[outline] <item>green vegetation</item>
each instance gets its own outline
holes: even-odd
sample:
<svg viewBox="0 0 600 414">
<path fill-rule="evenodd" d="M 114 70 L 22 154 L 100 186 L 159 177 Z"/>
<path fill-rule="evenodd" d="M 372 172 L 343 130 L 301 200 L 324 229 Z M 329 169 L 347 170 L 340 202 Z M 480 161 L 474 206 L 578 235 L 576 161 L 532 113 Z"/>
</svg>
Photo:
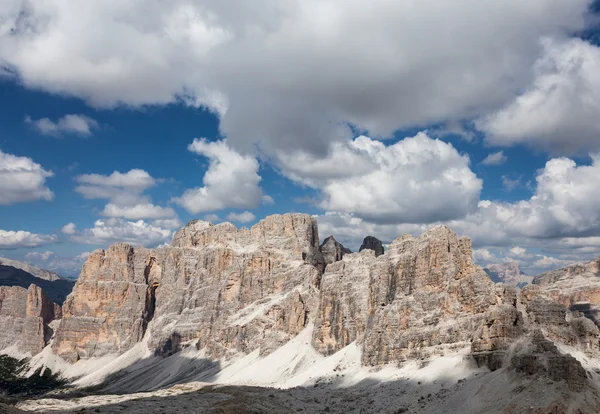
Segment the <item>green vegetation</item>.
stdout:
<svg viewBox="0 0 600 414">
<path fill-rule="evenodd" d="M 11 395 L 34 395 L 41 394 L 60 387 L 66 383 L 58 374 L 53 374 L 50 369 L 45 368 L 41 368 L 35 371 L 33 375 L 26 377 L 20 375 L 30 369 L 26 359 L 20 360 L 4 355 L 0 355 L 0 394 Z"/>
</svg>

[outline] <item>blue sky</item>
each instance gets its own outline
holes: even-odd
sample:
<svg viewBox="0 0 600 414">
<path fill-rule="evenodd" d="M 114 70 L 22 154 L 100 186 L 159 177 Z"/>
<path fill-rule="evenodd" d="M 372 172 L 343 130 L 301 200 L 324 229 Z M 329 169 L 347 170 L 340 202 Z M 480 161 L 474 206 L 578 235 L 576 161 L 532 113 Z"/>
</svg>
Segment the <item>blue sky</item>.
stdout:
<svg viewBox="0 0 600 414">
<path fill-rule="evenodd" d="M 169 242 L 174 231 L 189 220 L 231 221 L 238 226 L 250 226 L 270 213 L 303 212 L 317 216 L 322 239 L 331 234 L 354 250 L 369 233 L 388 243 L 405 232 L 418 234 L 432 225 L 445 224 L 473 239 L 477 263 L 515 261 L 531 274 L 600 254 L 600 160 L 592 161 L 600 149 L 600 60 L 593 3 L 585 0 L 488 1 L 451 6 L 425 1 L 412 8 L 406 3 L 355 2 L 344 7 L 335 2 L 262 2 L 251 9 L 242 2 L 230 10 L 213 1 L 171 2 L 147 1 L 147 12 L 141 17 L 132 1 L 110 6 L 98 0 L 81 4 L 12 1 L 0 7 L 0 256 L 23 260 L 68 275 L 76 275 L 88 251 L 122 240 L 151 247 Z"/>
</svg>

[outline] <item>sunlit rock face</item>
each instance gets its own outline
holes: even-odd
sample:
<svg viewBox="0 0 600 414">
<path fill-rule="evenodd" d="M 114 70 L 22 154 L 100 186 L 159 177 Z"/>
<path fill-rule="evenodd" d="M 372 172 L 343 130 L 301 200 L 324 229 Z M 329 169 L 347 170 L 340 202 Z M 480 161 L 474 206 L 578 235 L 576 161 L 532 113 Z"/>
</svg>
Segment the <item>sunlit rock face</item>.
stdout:
<svg viewBox="0 0 600 414">
<path fill-rule="evenodd" d="M 422 358 L 441 352 L 442 348 L 467 346 L 484 322 L 491 307 L 504 305 L 504 296 L 482 270 L 473 264 L 470 240 L 459 237 L 447 227 L 441 226 L 427 231 L 419 237 L 404 236 L 395 240 L 385 254 L 378 256 L 374 250 L 366 249 L 357 254 L 345 255 L 343 260 L 328 266 L 322 278 L 319 309 L 317 315 L 313 346 L 322 353 L 330 354 L 357 340 L 363 345 L 363 364 L 377 365 L 414 358 Z"/>
<path fill-rule="evenodd" d="M 600 353 L 598 328 L 584 312 L 567 305 L 568 300 L 557 295 L 556 283 L 573 284 L 572 278 L 584 277 L 593 281 L 593 264 L 584 272 L 572 272 L 562 278 L 539 279 L 539 283 L 519 289 L 507 284 L 494 283 L 482 268 L 473 264 L 471 240 L 457 235 L 446 226 L 437 226 L 416 237 L 405 235 L 393 241 L 384 254 L 368 248 L 358 253 L 349 253 L 331 236 L 320 247 L 317 225 L 312 217 L 300 214 L 287 214 L 268 217 L 249 229 L 238 229 L 228 222 L 214 225 L 201 221 L 191 222 L 175 234 L 171 245 L 152 250 L 121 244 L 91 254 L 72 293 L 63 306 L 63 317 L 56 331 L 52 346 L 54 352 L 71 361 L 110 354 L 122 354 L 144 340 L 155 355 L 168 356 L 188 347 L 204 350 L 206 357 L 218 360 L 258 350 L 265 356 L 285 344 L 310 325 L 313 337 L 308 341 L 317 352 L 328 356 L 355 342 L 360 347 L 362 365 L 377 366 L 414 359 L 427 360 L 460 349 L 468 349 L 478 364 L 495 370 L 510 362 L 511 345 L 520 340 L 532 345 L 514 361 L 511 369 L 530 371 L 536 355 L 556 362 L 560 351 L 546 347 L 544 341 L 572 346 L 594 356 Z M 576 362 L 565 358 L 563 368 L 577 373 Z M 573 295 L 584 295 L 574 287 Z"/>
<path fill-rule="evenodd" d="M 249 229 L 238 230 L 230 222 L 214 225 L 200 221 L 191 222 L 175 234 L 172 246 L 151 250 L 120 244 L 92 253 L 71 295 L 64 305 L 64 316 L 58 328 L 53 348 L 58 354 L 71 360 L 124 352 L 139 342 L 150 326 L 149 347 L 159 353 L 172 351 L 173 344 L 192 345 L 205 349 L 215 358 L 260 348 L 262 353 L 267 353 L 285 343 L 306 326 L 310 310 L 316 308 L 318 287 L 324 264 L 318 243 L 319 238 L 315 219 L 301 213 L 270 216 Z"/>
<path fill-rule="evenodd" d="M 27 353 L 34 355 L 40 352 L 46 345 L 52 333 L 48 325 L 53 320 L 60 317 L 60 306 L 50 301 L 41 288 L 32 284 L 28 289 L 16 286 L 9 287 L 5 286 L 0 287 L 0 349 L 5 349 L 11 347 L 18 353 Z"/>
</svg>

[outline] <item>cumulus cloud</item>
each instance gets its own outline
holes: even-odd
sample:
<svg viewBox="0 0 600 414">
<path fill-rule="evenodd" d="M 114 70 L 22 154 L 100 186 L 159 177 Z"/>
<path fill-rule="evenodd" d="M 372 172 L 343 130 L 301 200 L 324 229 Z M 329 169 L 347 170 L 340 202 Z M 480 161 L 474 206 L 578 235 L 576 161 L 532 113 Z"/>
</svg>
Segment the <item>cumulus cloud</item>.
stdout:
<svg viewBox="0 0 600 414">
<path fill-rule="evenodd" d="M 226 140 L 211 142 L 203 138 L 194 140 L 188 147 L 189 150 L 209 159 L 209 166 L 203 178 L 204 186 L 187 190 L 179 197 L 172 199 L 175 203 L 179 204 L 192 214 L 220 210 L 226 208 L 256 208 L 261 202 L 263 194 L 259 184 L 261 178 L 258 173 L 259 164 L 255 157 L 238 153 L 229 146 Z"/>
<path fill-rule="evenodd" d="M 104 216 L 131 220 L 148 219 L 169 219 L 178 220 L 176 212 L 172 208 L 158 206 L 151 203 L 150 197 L 143 195 L 144 191 L 156 185 L 158 181 L 143 169 L 133 169 L 125 173 L 115 171 L 109 175 L 91 174 L 80 175 L 74 179 L 79 183 L 75 190 L 88 199 L 108 199 L 109 203 L 104 208 L 102 212 Z"/>
<path fill-rule="evenodd" d="M 42 168 L 40 164 L 35 163 L 31 158 L 12 155 L 4 152 L 0 151 L 0 205 L 7 205 L 22 202 L 41 200 L 45 200 L 49 201 L 53 199 L 54 193 L 45 185 L 46 178 L 53 177 L 53 173 Z"/>
<path fill-rule="evenodd" d="M 92 130 L 98 127 L 98 122 L 87 116 L 79 114 L 68 114 L 54 121 L 48 118 L 43 118 L 35 120 L 28 116 L 25 118 L 25 122 L 31 125 L 39 132 L 44 135 L 59 137 L 66 134 L 72 134 L 86 137 L 92 135 Z"/>
<path fill-rule="evenodd" d="M 47 235 L 37 234 L 26 231 L 12 231 L 0 230 L 0 249 L 31 248 L 53 243 L 59 241 L 55 235 Z"/>
<path fill-rule="evenodd" d="M 226 5 L 219 1 L 147 1 L 141 14 L 137 2 L 89 0 L 75 10 L 66 2 L 28 2 L 5 0 L 0 17 L 0 60 L 28 87 L 79 97 L 96 106 L 163 104 L 177 101 L 208 107 L 219 116 L 221 132 L 237 150 L 253 148 L 255 142 L 267 151 L 290 148 L 326 153 L 330 142 L 351 138 L 350 124 L 374 137 L 388 136 L 398 128 L 444 122 L 481 115 L 501 106 L 530 84 L 530 66 L 545 53 L 540 38 L 558 39 L 585 27 L 585 15 L 590 0 L 483 0 L 397 2 L 364 0 L 349 2 L 312 0 L 300 1 L 235 1 Z"/>
<path fill-rule="evenodd" d="M 252 221 L 257 217 L 252 213 L 248 211 L 245 211 L 241 213 L 233 213 L 235 212 L 230 213 L 227 217 L 228 220 L 236 222 L 245 223 Z"/>
<path fill-rule="evenodd" d="M 588 260 L 600 254 L 600 211 L 597 207 L 600 202 L 596 190 L 600 184 L 600 157 L 593 155 L 591 165 L 577 165 L 575 161 L 567 158 L 553 158 L 537 173 L 535 190 L 532 198 L 511 202 L 480 200 L 476 209 L 462 218 L 450 220 L 442 220 L 428 224 L 424 222 L 411 224 L 406 222 L 387 223 L 373 223 L 360 217 L 356 214 L 330 211 L 317 217 L 321 234 L 332 234 L 344 244 L 356 248 L 365 235 L 373 235 L 388 243 L 406 232 L 416 236 L 435 224 L 446 224 L 459 234 L 470 236 L 477 255 L 484 262 L 516 261 L 531 274 L 545 269 L 583 260 Z M 500 258 L 495 261 L 490 254 Z"/>
<path fill-rule="evenodd" d="M 102 214 L 109 217 L 121 217 L 127 219 L 158 219 L 175 217 L 176 215 L 175 211 L 169 207 L 162 207 L 147 203 L 148 204 L 139 204 L 132 206 L 120 206 L 110 203 L 105 206 Z"/>
<path fill-rule="evenodd" d="M 101 245 L 105 245 L 120 242 L 125 242 L 136 245 L 151 246 L 155 246 L 159 244 L 170 240 L 172 234 L 171 230 L 158 227 L 150 224 L 142 220 L 135 221 L 129 221 L 117 218 L 95 220 L 94 227 L 85 229 L 80 232 L 72 236 L 72 240 L 79 243 Z"/>
<path fill-rule="evenodd" d="M 75 189 L 86 198 L 90 199 L 99 198 L 126 198 L 126 194 L 140 194 L 145 190 L 156 185 L 156 180 L 152 177 L 145 170 L 137 169 L 133 169 L 125 173 L 114 171 L 111 175 L 91 174 L 85 174 L 74 178 L 80 185 Z"/>
<path fill-rule="evenodd" d="M 222 221 L 218 215 L 214 214 L 206 214 L 205 216 L 204 214 L 203 220 L 207 221 L 214 224 Z"/>
<path fill-rule="evenodd" d="M 511 191 L 520 186 L 521 184 L 521 179 L 520 177 L 513 179 L 506 175 L 502 175 L 504 176 L 501 176 L 502 184 L 505 190 L 507 191 Z"/>
<path fill-rule="evenodd" d="M 351 141 L 334 145 L 326 158 L 317 159 L 308 153 L 280 155 L 279 160 L 283 173 L 292 179 L 319 189 L 322 197 L 318 205 L 326 210 L 348 213 L 372 222 L 385 223 L 424 223 L 461 218 L 476 208 L 483 182 L 470 169 L 468 156 L 459 154 L 451 144 L 429 138 L 425 133 L 421 132 L 414 137 L 406 138 L 390 146 L 362 135 Z"/>
<path fill-rule="evenodd" d="M 508 157 L 504 155 L 504 151 L 499 151 L 494 153 L 490 153 L 482 162 L 483 165 L 491 166 L 500 165 L 504 164 L 508 159 Z"/>
<path fill-rule="evenodd" d="M 600 71 L 600 48 L 580 39 L 572 39 L 565 41 L 558 41 L 547 38 L 543 41 L 544 53 L 535 64 L 535 78 L 533 84 L 502 109 L 481 119 L 477 126 L 487 134 L 486 141 L 491 144 L 505 146 L 516 144 L 523 144 L 560 152 L 573 152 L 581 150 L 600 150 L 600 124 L 597 117 L 600 112 L 600 80 L 597 75 Z"/>
<path fill-rule="evenodd" d="M 29 263 L 41 268 L 55 272 L 63 276 L 77 276 L 81 270 L 82 265 L 87 260 L 90 253 L 86 251 L 72 256 L 58 256 L 52 252 L 49 251 L 45 252 L 29 252 L 25 257 Z"/>
<path fill-rule="evenodd" d="M 65 225 L 61 228 L 61 232 L 64 234 L 71 235 L 77 233 L 77 228 L 75 224 L 71 222 Z"/>
<path fill-rule="evenodd" d="M 25 258 L 29 260 L 46 261 L 50 259 L 55 253 L 51 251 L 46 251 L 44 252 L 30 252 L 25 255 Z"/>
</svg>

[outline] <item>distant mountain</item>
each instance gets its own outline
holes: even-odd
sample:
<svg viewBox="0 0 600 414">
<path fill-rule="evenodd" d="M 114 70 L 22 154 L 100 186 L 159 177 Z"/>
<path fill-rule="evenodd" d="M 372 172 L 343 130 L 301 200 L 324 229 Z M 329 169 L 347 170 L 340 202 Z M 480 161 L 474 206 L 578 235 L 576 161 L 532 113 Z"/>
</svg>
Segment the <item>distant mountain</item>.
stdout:
<svg viewBox="0 0 600 414">
<path fill-rule="evenodd" d="M 506 283 L 521 288 L 531 283 L 533 278 L 530 276 L 525 276 L 519 266 L 516 262 L 506 262 L 508 263 L 494 264 L 490 264 L 485 267 L 484 270 L 493 282 L 497 283 Z"/>
<path fill-rule="evenodd" d="M 54 281 L 59 280 L 63 278 L 54 272 L 38 268 L 39 267 L 32 266 L 26 263 L 18 261 L 0 257 L 0 265 L 9 266 L 22 270 L 38 278 L 50 281 Z"/>
<path fill-rule="evenodd" d="M 27 289 L 32 283 L 41 288 L 50 300 L 60 305 L 63 303 L 67 295 L 72 291 L 75 281 L 63 278 L 52 272 L 35 267 L 24 263 L 3 258 L 0 258 L 0 286 L 18 286 Z"/>
</svg>

